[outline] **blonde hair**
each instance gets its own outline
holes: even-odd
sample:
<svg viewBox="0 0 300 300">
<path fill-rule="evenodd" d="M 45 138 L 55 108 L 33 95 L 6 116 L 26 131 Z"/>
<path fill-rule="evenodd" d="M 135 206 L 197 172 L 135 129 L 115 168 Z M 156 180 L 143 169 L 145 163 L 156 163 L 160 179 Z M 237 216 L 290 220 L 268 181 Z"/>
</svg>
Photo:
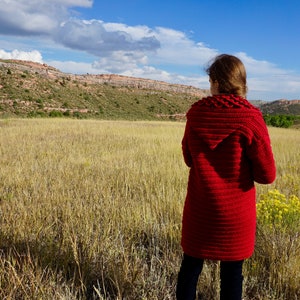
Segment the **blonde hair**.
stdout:
<svg viewBox="0 0 300 300">
<path fill-rule="evenodd" d="M 221 54 L 215 58 L 212 64 L 206 70 L 206 71 L 210 78 L 213 82 L 218 81 L 218 90 L 220 94 L 233 94 L 245 97 L 247 92 L 247 80 L 246 71 L 244 65 L 241 60 L 236 57 L 232 55 L 225 54 Z"/>
</svg>

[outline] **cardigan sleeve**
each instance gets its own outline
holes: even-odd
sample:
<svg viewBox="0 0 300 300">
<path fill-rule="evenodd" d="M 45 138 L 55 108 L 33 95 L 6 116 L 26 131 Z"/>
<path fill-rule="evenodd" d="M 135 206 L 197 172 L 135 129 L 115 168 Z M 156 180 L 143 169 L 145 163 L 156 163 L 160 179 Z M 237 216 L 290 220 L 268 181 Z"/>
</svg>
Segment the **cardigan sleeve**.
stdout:
<svg viewBox="0 0 300 300">
<path fill-rule="evenodd" d="M 247 148 L 247 155 L 251 162 L 253 178 L 257 183 L 264 184 L 270 184 L 275 180 L 276 176 L 276 169 L 275 162 L 268 130 L 263 120 L 260 120 L 258 123 L 252 139 L 250 144 Z"/>
<path fill-rule="evenodd" d="M 189 129 L 189 125 L 188 121 L 187 121 L 184 134 L 182 141 L 182 149 L 184 160 L 187 166 L 190 167 L 192 166 L 192 157 L 189 149 L 188 142 Z"/>
</svg>

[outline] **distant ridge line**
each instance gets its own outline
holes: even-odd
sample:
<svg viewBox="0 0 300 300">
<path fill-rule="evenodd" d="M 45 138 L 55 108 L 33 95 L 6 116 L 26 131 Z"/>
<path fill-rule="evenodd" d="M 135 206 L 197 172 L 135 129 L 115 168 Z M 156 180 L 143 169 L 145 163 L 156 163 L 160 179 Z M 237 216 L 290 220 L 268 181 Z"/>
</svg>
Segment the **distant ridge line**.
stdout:
<svg viewBox="0 0 300 300">
<path fill-rule="evenodd" d="M 28 61 L 14 60 L 0 60 L 0 64 L 7 67 L 11 66 L 32 72 L 36 72 L 42 75 L 53 79 L 58 78 L 66 77 L 72 80 L 83 81 L 89 84 L 108 84 L 120 87 L 124 86 L 132 88 L 143 89 L 150 89 L 162 91 L 166 91 L 189 94 L 201 98 L 206 96 L 209 94 L 209 90 L 197 88 L 193 86 L 173 83 L 169 83 L 162 81 L 150 79 L 126 76 L 122 75 L 112 74 L 79 74 L 65 73 L 53 67 L 48 65 L 35 62 Z"/>
</svg>

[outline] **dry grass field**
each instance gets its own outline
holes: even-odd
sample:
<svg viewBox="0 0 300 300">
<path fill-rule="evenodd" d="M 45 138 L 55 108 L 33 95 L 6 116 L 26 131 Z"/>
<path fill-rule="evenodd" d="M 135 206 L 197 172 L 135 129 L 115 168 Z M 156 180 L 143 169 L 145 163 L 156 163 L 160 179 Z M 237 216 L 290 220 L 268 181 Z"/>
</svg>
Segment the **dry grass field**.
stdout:
<svg viewBox="0 0 300 300">
<path fill-rule="evenodd" d="M 98 299 L 127 299 L 131 300 L 173 299 L 178 269 L 181 259 L 180 238 L 181 216 L 186 189 L 188 171 L 181 156 L 181 141 L 185 123 L 175 122 L 145 122 L 50 119 L 8 119 L 0 121 L 0 278 L 0 299 L 41 299 L 45 300 Z M 262 205 L 259 216 L 256 252 L 245 264 L 245 276 L 244 299 L 300 300 L 300 212 L 298 208 L 300 193 L 300 130 L 270 128 L 272 143 L 277 163 L 278 175 L 275 182 L 268 186 L 257 186 L 258 198 L 271 207 L 293 200 L 293 206 L 285 206 L 274 213 L 273 217 L 265 217 Z M 207 300 L 217 300 L 219 265 L 215 262 L 207 262 L 199 283 L 199 292 Z"/>
</svg>

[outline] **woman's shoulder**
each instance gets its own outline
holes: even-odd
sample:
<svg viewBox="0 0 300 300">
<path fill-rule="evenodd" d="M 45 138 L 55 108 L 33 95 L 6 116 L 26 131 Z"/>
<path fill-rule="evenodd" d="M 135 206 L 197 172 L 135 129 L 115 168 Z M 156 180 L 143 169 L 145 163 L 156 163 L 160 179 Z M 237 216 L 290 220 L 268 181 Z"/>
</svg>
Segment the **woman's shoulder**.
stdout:
<svg viewBox="0 0 300 300">
<path fill-rule="evenodd" d="M 209 96 L 201 99 L 194 103 L 190 108 L 187 114 L 188 116 L 190 115 L 203 113 L 211 115 L 221 113 L 226 113 L 227 117 L 232 117 L 232 115 L 238 116 L 247 118 L 253 116 L 258 116 L 262 117 L 262 114 L 260 110 L 249 102 L 248 100 L 242 97 L 234 95 L 230 95 L 220 94 L 221 95 Z"/>
<path fill-rule="evenodd" d="M 220 95 L 209 96 L 201 99 L 196 102 L 191 106 L 194 107 L 201 107 L 220 108 L 246 108 L 258 111 L 259 109 L 250 103 L 247 99 L 237 95 L 229 94 L 218 94 Z"/>
</svg>

